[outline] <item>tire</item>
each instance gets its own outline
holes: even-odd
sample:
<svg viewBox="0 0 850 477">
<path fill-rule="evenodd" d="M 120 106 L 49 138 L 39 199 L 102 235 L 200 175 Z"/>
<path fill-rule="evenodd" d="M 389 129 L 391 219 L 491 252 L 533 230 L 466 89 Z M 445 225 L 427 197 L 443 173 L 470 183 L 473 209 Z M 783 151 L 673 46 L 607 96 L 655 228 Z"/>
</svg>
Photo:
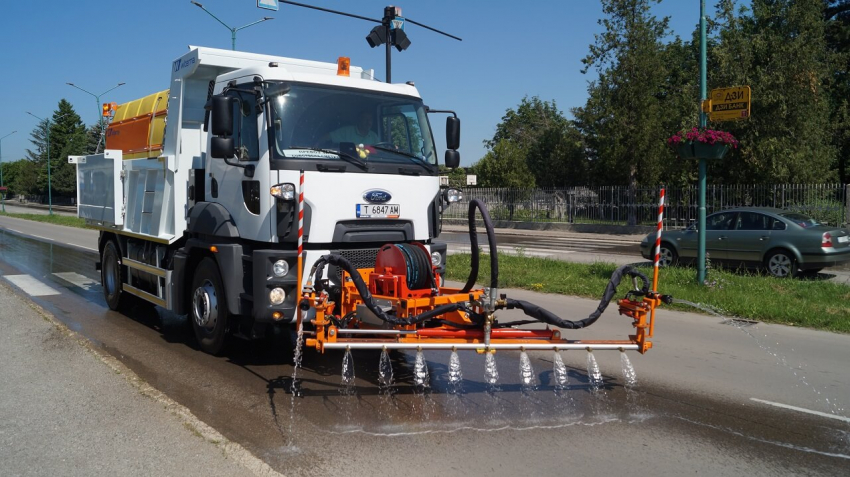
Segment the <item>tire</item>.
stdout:
<svg viewBox="0 0 850 477">
<path fill-rule="evenodd" d="M 126 309 L 130 301 L 131 296 L 122 290 L 122 285 L 124 282 L 124 274 L 123 267 L 120 263 L 120 252 L 117 245 L 113 240 L 108 240 L 104 246 L 101 257 L 101 281 L 105 300 L 109 308 L 114 311 Z"/>
<path fill-rule="evenodd" d="M 213 355 L 220 355 L 226 347 L 231 316 L 228 311 L 224 290 L 218 266 L 214 260 L 208 257 L 200 262 L 195 269 L 193 276 L 190 299 L 191 309 L 189 314 L 197 341 L 202 350 Z"/>
<path fill-rule="evenodd" d="M 662 243 L 660 247 L 660 255 L 659 266 L 662 267 L 674 266 L 674 265 L 678 264 L 678 255 L 675 249 L 667 243 Z"/>
<path fill-rule="evenodd" d="M 797 261 L 793 254 L 785 250 L 778 250 L 770 253 L 765 260 L 765 267 L 770 275 L 777 278 L 784 278 L 796 276 L 798 271 L 797 266 Z"/>
</svg>

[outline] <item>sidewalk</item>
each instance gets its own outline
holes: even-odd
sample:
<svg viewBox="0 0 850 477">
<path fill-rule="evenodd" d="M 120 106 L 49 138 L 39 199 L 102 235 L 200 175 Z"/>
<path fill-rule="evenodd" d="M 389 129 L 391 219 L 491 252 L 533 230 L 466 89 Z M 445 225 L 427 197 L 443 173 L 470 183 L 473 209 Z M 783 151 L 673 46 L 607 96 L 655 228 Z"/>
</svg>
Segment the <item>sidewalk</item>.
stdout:
<svg viewBox="0 0 850 477">
<path fill-rule="evenodd" d="M 0 460 L 4 475 L 183 475 L 211 476 L 279 475 L 240 446 L 231 442 L 196 418 L 186 409 L 143 382 L 117 360 L 99 353 L 93 345 L 18 296 L 5 285 L 0 285 L 0 324 L 4 331 L 0 335 L 0 415 Z"/>
<path fill-rule="evenodd" d="M 634 234 L 612 234 L 588 232 L 582 232 L 562 230 L 542 230 L 494 227 L 494 230 L 497 235 L 527 236 L 532 235 L 538 237 L 579 238 L 583 240 L 603 240 L 607 242 L 621 242 L 625 244 L 638 244 L 647 235 L 646 233 Z M 468 234 L 469 230 L 469 225 L 444 224 L 442 228 L 443 232 Z M 486 242 L 486 230 L 483 225 L 478 224 L 476 227 L 481 243 Z"/>
</svg>

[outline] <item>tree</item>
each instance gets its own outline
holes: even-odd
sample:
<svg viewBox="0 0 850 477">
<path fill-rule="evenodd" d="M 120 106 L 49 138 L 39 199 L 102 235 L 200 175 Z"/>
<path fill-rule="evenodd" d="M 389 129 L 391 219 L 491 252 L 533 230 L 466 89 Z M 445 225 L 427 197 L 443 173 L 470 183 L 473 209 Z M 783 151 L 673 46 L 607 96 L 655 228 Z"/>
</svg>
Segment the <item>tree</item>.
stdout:
<svg viewBox="0 0 850 477">
<path fill-rule="evenodd" d="M 557 107 L 555 101 L 545 101 L 536 96 L 531 98 L 525 96 L 515 109 L 508 109 L 500 122 L 492 139 L 483 142 L 491 151 L 502 141 L 510 142 L 520 148 L 525 155 L 523 160 L 534 177 L 534 181 L 538 186 L 551 187 L 560 187 L 580 183 L 587 178 L 586 161 L 581 136 L 573 124 Z"/>
<path fill-rule="evenodd" d="M 47 160 L 50 160 L 50 183 L 53 193 L 66 197 L 75 196 L 76 192 L 76 169 L 74 165 L 68 163 L 67 159 L 68 155 L 81 155 L 86 153 L 87 147 L 86 129 L 81 119 L 67 100 L 63 99 L 58 103 L 58 109 L 53 113 L 50 123 L 50 157 L 47 159 L 47 137 L 48 125 L 47 121 L 40 121 L 30 134 L 34 150 L 26 149 L 27 157 L 35 166 L 37 172 L 36 185 L 36 193 L 47 195 L 48 187 Z"/>
<path fill-rule="evenodd" d="M 599 79 L 588 85 L 589 98 L 585 108 L 575 108 L 574 113 L 586 140 L 595 175 L 610 183 L 626 183 L 632 192 L 632 198 L 639 182 L 655 183 L 659 180 L 662 162 L 669 157 L 663 141 L 670 133 L 664 129 L 664 89 L 667 67 L 661 40 L 667 35 L 668 18 L 657 19 L 650 12 L 651 4 L 657 4 L 661 0 L 602 0 L 604 18 L 598 22 L 605 28 L 602 33 L 595 35 L 595 43 L 590 46 L 590 52 L 583 60 L 585 73 L 592 67 L 600 73 Z M 630 213 L 629 224 L 637 223 L 635 215 Z"/>
<path fill-rule="evenodd" d="M 736 1 L 724 0 L 719 3 L 718 19 L 721 24 L 719 41 L 713 49 L 714 63 L 709 80 L 712 87 L 750 85 L 753 92 L 752 104 L 753 116 L 745 121 L 723 123 L 722 129 L 732 132 L 741 142 L 741 148 L 725 160 L 722 169 L 710 170 L 710 174 L 725 174 L 725 180 L 737 182 L 787 182 L 808 183 L 828 181 L 836 178 L 837 159 L 829 86 L 832 58 L 827 48 L 823 0 L 753 0 L 751 14 L 742 9 L 735 13 Z"/>
<path fill-rule="evenodd" d="M 501 139 L 484 157 L 473 166 L 477 172 L 479 185 L 487 187 L 518 188 L 532 188 L 536 186 L 534 178 L 525 161 L 525 151 L 520 146 L 506 139 Z"/>
</svg>

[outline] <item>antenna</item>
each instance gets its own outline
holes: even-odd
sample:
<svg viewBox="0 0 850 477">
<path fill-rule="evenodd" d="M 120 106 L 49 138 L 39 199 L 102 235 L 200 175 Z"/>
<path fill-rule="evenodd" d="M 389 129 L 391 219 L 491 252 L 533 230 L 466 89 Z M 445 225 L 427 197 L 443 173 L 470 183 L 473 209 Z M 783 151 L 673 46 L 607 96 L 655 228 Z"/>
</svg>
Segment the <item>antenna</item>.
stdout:
<svg viewBox="0 0 850 477">
<path fill-rule="evenodd" d="M 366 37 L 367 43 L 373 48 L 382 45 L 386 45 L 386 82 L 391 84 L 391 53 L 393 45 L 400 52 L 405 50 L 410 46 L 411 42 L 404 30 L 405 23 L 410 23 L 424 28 L 459 41 L 463 40 L 458 37 L 404 17 L 400 7 L 388 6 L 384 8 L 384 15 L 382 19 L 376 19 L 301 3 L 284 0 L 280 0 L 281 3 L 297 6 L 372 22 L 380 24 L 373 28 Z"/>
</svg>

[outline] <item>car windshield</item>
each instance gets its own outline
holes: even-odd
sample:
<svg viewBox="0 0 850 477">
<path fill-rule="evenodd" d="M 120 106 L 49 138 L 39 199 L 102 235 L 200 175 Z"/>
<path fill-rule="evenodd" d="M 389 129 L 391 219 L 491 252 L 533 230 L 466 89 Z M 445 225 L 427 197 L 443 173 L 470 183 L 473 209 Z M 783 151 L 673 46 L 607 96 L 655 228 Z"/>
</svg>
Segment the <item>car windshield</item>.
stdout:
<svg viewBox="0 0 850 477">
<path fill-rule="evenodd" d="M 782 217 L 804 228 L 809 228 L 821 225 L 819 222 L 812 218 L 803 214 L 790 212 L 788 213 L 784 213 L 778 214 Z"/>
<path fill-rule="evenodd" d="M 289 92 L 270 97 L 274 142 L 273 159 L 337 159 L 351 162 L 352 158 L 366 164 L 396 164 L 411 165 L 419 172 L 436 172 L 437 157 L 424 105 L 418 98 L 337 87 L 290 83 Z"/>
</svg>

